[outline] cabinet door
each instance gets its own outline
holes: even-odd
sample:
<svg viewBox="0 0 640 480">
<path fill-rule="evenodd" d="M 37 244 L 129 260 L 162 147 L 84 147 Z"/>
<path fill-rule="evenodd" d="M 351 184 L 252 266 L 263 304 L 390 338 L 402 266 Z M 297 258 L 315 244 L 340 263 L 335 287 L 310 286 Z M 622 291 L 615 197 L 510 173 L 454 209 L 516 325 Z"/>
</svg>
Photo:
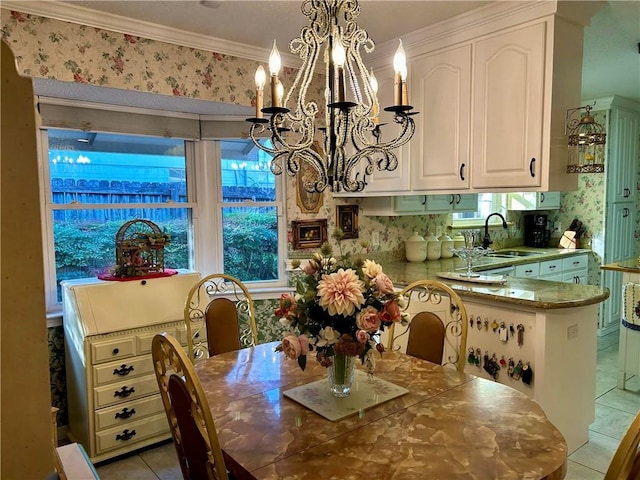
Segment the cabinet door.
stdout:
<svg viewBox="0 0 640 480">
<path fill-rule="evenodd" d="M 608 206 L 608 217 L 606 223 L 606 228 L 608 232 L 613 232 L 605 237 L 605 260 L 607 263 L 629 259 L 634 256 L 634 232 L 636 212 L 636 208 L 634 203 L 615 203 Z"/>
<path fill-rule="evenodd" d="M 411 164 L 415 171 L 411 175 L 412 190 L 436 190 L 469 188 L 469 147 L 471 76 L 471 44 L 423 56 L 411 62 L 411 79 L 412 105 L 420 114 L 416 116 L 416 132 L 412 140 L 411 155 Z"/>
<path fill-rule="evenodd" d="M 538 208 L 543 210 L 558 209 L 560 208 L 560 192 L 537 192 L 538 202 Z"/>
<path fill-rule="evenodd" d="M 426 201 L 425 196 L 421 195 L 408 195 L 406 196 L 401 196 L 395 197 L 394 202 L 394 209 L 396 213 L 424 213 L 426 206 Z"/>
<path fill-rule="evenodd" d="M 454 201 L 456 196 L 452 194 L 450 195 L 426 195 L 426 211 L 430 213 L 446 213 L 452 211 Z"/>
<path fill-rule="evenodd" d="M 468 211 L 474 212 L 478 210 L 478 194 L 455 194 L 453 204 L 453 210 L 457 212 Z"/>
<path fill-rule="evenodd" d="M 409 191 L 410 179 L 409 149 L 413 140 L 393 151 L 398 158 L 398 167 L 392 171 L 382 171 L 374 170 L 373 174 L 367 177 L 366 193 L 379 192 L 393 193 L 394 192 L 405 192 Z M 381 141 L 386 142 L 391 141 L 398 133 L 399 129 L 398 125 L 394 122 L 392 113 L 384 111 L 384 108 L 393 105 L 393 76 L 388 77 L 384 76 L 377 76 L 379 86 L 377 95 L 380 108 L 379 118 L 381 134 Z M 341 196 L 358 196 L 358 194 L 349 193 Z M 412 118 L 420 117 L 422 115 L 417 115 Z"/>
<path fill-rule="evenodd" d="M 634 202 L 636 194 L 636 183 L 639 158 L 638 153 L 638 146 L 640 134 L 640 127 L 638 117 L 638 113 L 615 108 L 610 111 L 610 132 L 607 141 L 610 151 L 609 160 L 606 168 L 609 169 L 607 187 L 609 202 Z"/>
<path fill-rule="evenodd" d="M 546 23 L 542 23 L 506 32 L 476 42 L 475 48 L 472 101 L 473 107 L 473 119 L 471 160 L 473 188 L 536 187 L 541 184 L 542 131 L 544 107 L 544 83 Z"/>
</svg>

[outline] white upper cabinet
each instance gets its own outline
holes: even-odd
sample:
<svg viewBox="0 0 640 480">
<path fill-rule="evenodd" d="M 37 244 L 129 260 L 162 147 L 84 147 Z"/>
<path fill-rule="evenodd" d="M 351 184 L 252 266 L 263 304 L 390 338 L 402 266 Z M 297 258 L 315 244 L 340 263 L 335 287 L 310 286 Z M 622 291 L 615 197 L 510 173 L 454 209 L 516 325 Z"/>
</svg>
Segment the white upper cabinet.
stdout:
<svg viewBox="0 0 640 480">
<path fill-rule="evenodd" d="M 541 187 L 541 179 L 543 110 L 546 22 L 498 34 L 479 41 L 475 45 L 473 99 L 472 180 L 474 188 L 500 189 L 506 187 Z"/>
<path fill-rule="evenodd" d="M 374 170 L 373 174 L 367 177 L 365 191 L 356 193 L 343 193 L 337 196 L 361 196 L 371 194 L 378 196 L 396 192 L 406 192 L 410 190 L 410 172 L 409 151 L 411 141 L 394 151 L 398 161 L 398 167 L 392 171 L 382 171 Z M 381 142 L 387 142 L 395 138 L 399 131 L 399 126 L 393 121 L 394 113 L 384 111 L 385 107 L 392 106 L 394 102 L 393 95 L 394 86 L 392 69 L 388 67 L 375 73 L 378 81 L 378 100 L 380 108 L 379 121 L 381 136 Z"/>
<path fill-rule="evenodd" d="M 471 81 L 471 45 L 463 45 L 458 47 L 420 57 L 411 62 L 411 75 L 410 82 L 414 108 L 421 113 L 416 116 L 416 132 L 412 140 L 411 161 L 411 188 L 416 191 L 464 190 L 469 188 L 470 109 Z"/>
<path fill-rule="evenodd" d="M 408 54 L 408 85 L 410 102 L 417 114 L 415 136 L 397 155 L 401 165 L 396 172 L 374 173 L 364 191 L 351 196 L 373 196 L 419 194 L 449 194 L 474 192 L 565 191 L 577 189 L 577 175 L 566 173 L 568 154 L 564 127 L 566 110 L 580 105 L 583 38 L 583 29 L 599 6 L 577 2 L 531 2 L 493 2 L 488 6 L 403 36 L 403 43 Z M 379 73 L 379 98 L 381 107 L 387 105 L 393 92 L 391 73 L 388 78 Z M 381 47 L 380 59 L 392 57 L 397 43 Z"/>
</svg>

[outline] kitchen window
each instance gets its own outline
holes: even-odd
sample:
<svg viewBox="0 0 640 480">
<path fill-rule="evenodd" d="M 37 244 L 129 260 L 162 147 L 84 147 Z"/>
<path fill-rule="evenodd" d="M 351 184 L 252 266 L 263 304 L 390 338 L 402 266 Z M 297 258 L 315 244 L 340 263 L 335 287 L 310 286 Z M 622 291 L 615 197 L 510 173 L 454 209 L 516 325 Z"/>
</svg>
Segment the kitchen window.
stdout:
<svg viewBox="0 0 640 480">
<path fill-rule="evenodd" d="M 485 220 L 491 213 L 497 212 L 502 214 L 506 219 L 507 209 L 507 195 L 494 193 L 478 193 L 478 210 L 475 212 L 461 212 L 453 213 L 453 228 L 475 227 L 484 226 Z M 490 224 L 499 223 L 502 221 L 497 216 L 490 219 Z"/>
<path fill-rule="evenodd" d="M 203 273 L 224 272 L 238 277 L 253 288 L 284 285 L 283 267 L 277 259 L 285 257 L 286 231 L 282 200 L 283 181 L 270 172 L 270 156 L 254 148 L 249 140 L 232 139 L 216 140 L 190 140 L 118 133 L 86 132 L 79 130 L 43 129 L 40 138 L 42 163 L 43 215 L 47 307 L 49 311 L 59 310 L 61 301 L 60 282 L 68 279 L 94 277 L 115 267 L 115 234 L 126 221 L 138 218 L 151 220 L 170 235 L 172 241 L 165 249 L 165 267 L 170 268 L 195 269 Z"/>
</svg>

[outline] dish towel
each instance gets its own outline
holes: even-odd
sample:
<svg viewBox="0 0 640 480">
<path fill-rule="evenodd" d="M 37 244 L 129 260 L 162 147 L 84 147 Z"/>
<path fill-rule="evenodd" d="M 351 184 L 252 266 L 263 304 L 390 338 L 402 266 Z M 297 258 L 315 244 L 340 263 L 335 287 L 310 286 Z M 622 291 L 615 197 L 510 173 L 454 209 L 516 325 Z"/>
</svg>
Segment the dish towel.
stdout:
<svg viewBox="0 0 640 480">
<path fill-rule="evenodd" d="M 624 285 L 623 290 L 623 310 L 622 325 L 627 328 L 637 331 L 640 331 L 640 284 L 629 282 Z"/>
</svg>

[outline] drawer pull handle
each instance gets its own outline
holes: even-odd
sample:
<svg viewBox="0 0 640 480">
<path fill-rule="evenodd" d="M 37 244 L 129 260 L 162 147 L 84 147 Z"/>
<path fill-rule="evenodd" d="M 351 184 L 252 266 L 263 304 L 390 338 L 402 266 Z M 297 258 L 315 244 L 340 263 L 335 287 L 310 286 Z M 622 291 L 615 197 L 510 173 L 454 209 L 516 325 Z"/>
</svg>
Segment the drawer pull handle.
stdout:
<svg viewBox="0 0 640 480">
<path fill-rule="evenodd" d="M 121 412 L 116 412 L 114 418 L 117 419 L 127 419 L 134 415 L 135 415 L 136 411 L 133 407 L 130 411 L 126 406 L 125 408 L 123 408 Z"/>
<path fill-rule="evenodd" d="M 120 440 L 127 441 L 134 437 L 136 434 L 136 430 L 133 430 L 129 431 L 129 429 L 124 429 L 126 430 L 123 430 L 122 434 L 117 434 L 116 436 L 116 440 Z"/>
<path fill-rule="evenodd" d="M 549 265 L 549 269 L 553 270 L 554 269 L 557 267 L 554 265 L 550 266 Z"/>
<path fill-rule="evenodd" d="M 534 171 L 536 159 L 534 158 L 532 158 L 529 165 L 530 175 L 532 178 L 535 177 L 535 171 Z"/>
<path fill-rule="evenodd" d="M 112 351 L 112 355 L 116 355 L 119 354 L 119 348 L 114 348 Z"/>
<path fill-rule="evenodd" d="M 134 387 L 128 388 L 125 386 L 123 386 L 120 391 L 115 391 L 114 393 L 114 397 L 121 397 L 125 398 L 129 396 L 136 391 Z"/>
<path fill-rule="evenodd" d="M 114 369 L 113 374 L 114 375 L 125 376 L 134 371 L 134 367 L 132 366 L 128 366 L 124 364 L 118 369 Z"/>
</svg>

